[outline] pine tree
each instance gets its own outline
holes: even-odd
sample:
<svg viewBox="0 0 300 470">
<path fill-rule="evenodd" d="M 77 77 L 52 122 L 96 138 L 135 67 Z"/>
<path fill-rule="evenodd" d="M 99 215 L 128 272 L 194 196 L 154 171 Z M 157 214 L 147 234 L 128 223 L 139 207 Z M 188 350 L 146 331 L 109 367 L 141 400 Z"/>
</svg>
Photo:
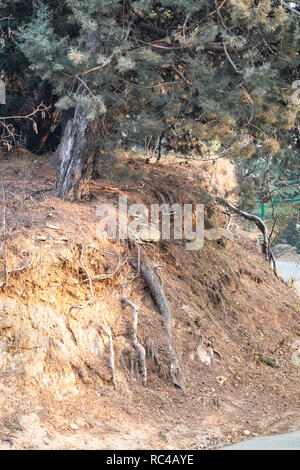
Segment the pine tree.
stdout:
<svg viewBox="0 0 300 470">
<path fill-rule="evenodd" d="M 299 56 L 299 4 L 290 9 L 290 3 L 273 0 L 228 0 L 224 2 L 213 0 L 159 0 L 150 1 L 66 0 L 61 8 L 60 1 L 35 2 L 36 14 L 29 20 L 19 19 L 21 30 L 18 36 L 18 47 L 29 63 L 28 74 L 50 82 L 54 93 L 58 96 L 57 109 L 71 110 L 74 116 L 73 122 L 65 130 L 61 148 L 63 163 L 58 182 L 58 194 L 62 197 L 79 198 L 87 193 L 92 167 L 99 154 L 98 149 L 140 143 L 152 136 L 156 142 L 159 138 L 175 151 L 188 152 L 194 151 L 202 158 L 207 155 L 227 156 L 237 162 L 243 175 L 244 193 L 248 197 L 255 185 L 255 167 L 262 175 L 270 162 L 285 167 L 297 164 L 291 136 L 299 124 L 299 105 L 292 102 L 293 84 L 298 78 Z M 81 152 L 73 152 L 77 134 L 81 131 L 81 121 L 84 125 L 83 139 L 88 143 L 87 153 L 83 144 Z M 5 4 L 12 8 L 16 2 L 7 0 Z"/>
</svg>

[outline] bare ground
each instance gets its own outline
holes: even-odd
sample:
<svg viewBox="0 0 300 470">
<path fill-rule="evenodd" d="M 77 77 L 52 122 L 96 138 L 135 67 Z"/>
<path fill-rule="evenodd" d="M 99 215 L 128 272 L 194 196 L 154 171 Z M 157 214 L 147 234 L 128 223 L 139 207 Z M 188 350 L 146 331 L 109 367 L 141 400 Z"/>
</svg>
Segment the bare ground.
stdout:
<svg viewBox="0 0 300 470">
<path fill-rule="evenodd" d="M 141 247 L 142 259 L 164 266 L 161 272 L 165 291 L 171 307 L 174 344 L 181 368 L 180 381 L 182 388 L 174 387 L 168 374 L 170 360 L 164 327 L 144 281 L 140 276 L 131 281 L 136 272 L 127 262 L 110 278 L 120 259 L 125 262 L 127 256 L 136 257 L 137 245 L 99 240 L 96 235 L 96 208 L 103 202 L 117 205 L 119 193 L 133 202 L 202 202 L 206 204 L 206 228 L 226 225 L 226 217 L 209 199 L 201 180 L 201 169 L 184 164 L 175 164 L 170 168 L 129 159 L 119 174 L 94 181 L 91 201 L 76 204 L 58 200 L 53 194 L 55 175 L 50 163 L 41 157 L 28 156 L 28 161 L 17 169 L 6 158 L 1 162 L 6 214 L 6 256 L 2 237 L 0 308 L 0 449 L 211 449 L 246 438 L 274 432 L 285 432 L 300 428 L 300 370 L 291 359 L 300 336 L 300 314 L 299 297 L 280 279 L 276 279 L 252 240 L 233 223 L 233 240 L 222 243 L 207 241 L 200 252 L 186 252 L 184 243 L 170 240 Z M 136 367 L 137 357 L 130 341 L 131 309 L 123 307 L 120 301 L 124 296 L 139 306 L 138 339 L 147 349 L 148 380 L 144 387 Z M 102 324 L 112 332 L 115 354 L 116 390 L 112 386 L 107 338 L 95 330 L 95 324 Z M 108 276 L 94 283 L 95 300 L 85 308 L 72 310 L 68 323 L 68 313 L 71 306 L 83 306 L 91 296 L 86 274 L 80 260 L 84 245 L 84 267 L 90 274 Z"/>
</svg>

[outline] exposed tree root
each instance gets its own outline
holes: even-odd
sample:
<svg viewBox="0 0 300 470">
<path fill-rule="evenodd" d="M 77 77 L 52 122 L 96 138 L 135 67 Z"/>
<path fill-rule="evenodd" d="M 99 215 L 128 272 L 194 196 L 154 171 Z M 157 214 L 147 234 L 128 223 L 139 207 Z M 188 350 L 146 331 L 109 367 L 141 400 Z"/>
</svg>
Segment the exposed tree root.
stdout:
<svg viewBox="0 0 300 470">
<path fill-rule="evenodd" d="M 136 350 L 139 356 L 140 368 L 141 368 L 143 384 L 146 384 L 147 378 L 147 372 L 145 360 L 146 353 L 145 352 L 145 348 L 138 342 L 137 333 L 138 310 L 138 307 L 133 303 L 124 298 L 121 301 L 125 304 L 130 306 L 133 310 L 132 327 L 132 342 L 133 346 Z"/>
<path fill-rule="evenodd" d="M 8 278 L 7 257 L 7 248 L 6 219 L 6 198 L 5 189 L 3 185 L 2 186 L 2 190 L 3 210 L 3 249 L 4 267 L 4 271 L 5 287 L 7 287 L 8 283 Z"/>
<path fill-rule="evenodd" d="M 101 329 L 109 338 L 109 342 L 110 356 L 110 366 L 112 377 L 112 382 L 114 386 L 115 389 L 116 387 L 115 371 L 114 362 L 114 353 L 112 336 L 110 331 L 106 329 L 103 325 L 99 325 L 95 326 L 98 328 L 98 333 Z"/>
<path fill-rule="evenodd" d="M 82 243 L 81 248 L 80 262 L 81 264 L 83 269 L 88 277 L 91 296 L 84 305 L 80 306 L 70 306 L 68 313 L 67 320 L 67 326 L 73 337 L 75 344 L 77 344 L 77 341 L 76 336 L 70 324 L 70 316 L 71 312 L 73 309 L 82 310 L 88 306 L 91 302 L 95 300 L 95 297 L 91 277 L 85 266 L 83 262 L 84 249 L 84 245 Z"/>
<path fill-rule="evenodd" d="M 161 284 L 158 280 L 152 265 L 143 263 L 140 266 L 140 271 L 149 288 L 151 294 L 157 307 L 159 312 L 163 319 L 168 335 L 171 340 L 172 336 L 171 311 L 163 288 Z M 132 262 L 131 263 L 135 268 L 137 263 Z"/>
<path fill-rule="evenodd" d="M 157 367 L 157 368 L 159 372 L 161 368 L 161 364 L 158 356 L 156 350 L 153 340 L 149 339 L 147 339 L 146 342 L 146 353 L 147 355 L 153 362 Z"/>
<path fill-rule="evenodd" d="M 140 271 L 148 287 L 156 305 L 158 310 L 164 321 L 164 325 L 168 335 L 168 348 L 171 360 L 170 369 L 170 374 L 173 384 L 180 388 L 182 388 L 178 381 L 177 377 L 176 377 L 180 370 L 179 363 L 175 352 L 173 346 L 172 328 L 171 321 L 171 312 L 170 307 L 161 282 L 161 277 L 156 275 L 155 270 L 154 272 L 155 267 L 149 263 L 141 263 L 140 267 Z M 131 263 L 135 268 L 137 267 L 136 263 L 131 261 Z"/>
<path fill-rule="evenodd" d="M 91 281 L 95 281 L 111 279 L 126 263 L 128 260 L 128 254 L 124 260 L 122 260 L 121 255 L 113 252 L 102 250 L 93 246 L 93 248 L 97 250 L 101 253 L 104 254 L 108 254 L 112 256 L 118 257 L 118 263 L 117 265 L 110 274 L 101 274 L 96 276 L 88 275 L 88 274 L 85 268 L 84 269 L 88 277 L 84 282 L 89 281 L 89 282 L 91 286 Z"/>
<path fill-rule="evenodd" d="M 260 217 L 246 212 L 241 210 L 233 205 L 227 201 L 217 196 L 216 201 L 227 208 L 231 211 L 248 220 L 254 223 L 262 233 L 264 242 L 263 241 L 263 246 L 264 252 L 266 256 L 267 261 L 270 261 L 272 258 L 270 247 L 270 239 L 268 229 Z"/>
<path fill-rule="evenodd" d="M 246 219 L 255 223 L 255 224 L 261 232 L 263 236 L 263 251 L 268 262 L 272 262 L 274 275 L 278 277 L 276 266 L 276 262 L 271 249 L 272 230 L 270 235 L 267 227 L 261 218 L 255 215 L 246 212 L 239 209 L 227 201 L 219 197 L 215 199 L 222 205 L 226 207 L 233 212 Z"/>
</svg>

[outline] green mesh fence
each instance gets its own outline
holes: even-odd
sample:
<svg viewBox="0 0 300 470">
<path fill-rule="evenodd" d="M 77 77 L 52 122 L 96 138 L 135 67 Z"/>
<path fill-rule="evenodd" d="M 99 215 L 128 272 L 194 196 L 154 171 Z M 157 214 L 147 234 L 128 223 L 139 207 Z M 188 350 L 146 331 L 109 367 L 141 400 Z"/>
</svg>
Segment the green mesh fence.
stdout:
<svg viewBox="0 0 300 470">
<path fill-rule="evenodd" d="M 261 217 L 264 222 L 272 234 L 271 242 L 273 246 L 280 243 L 284 243 L 296 247 L 298 253 L 300 253 L 300 198 L 293 199 L 275 199 L 271 202 L 265 203 L 261 201 L 255 201 L 252 213 Z M 245 228 L 249 231 L 253 231 L 256 230 L 256 225 L 250 222 L 246 224 Z"/>
</svg>

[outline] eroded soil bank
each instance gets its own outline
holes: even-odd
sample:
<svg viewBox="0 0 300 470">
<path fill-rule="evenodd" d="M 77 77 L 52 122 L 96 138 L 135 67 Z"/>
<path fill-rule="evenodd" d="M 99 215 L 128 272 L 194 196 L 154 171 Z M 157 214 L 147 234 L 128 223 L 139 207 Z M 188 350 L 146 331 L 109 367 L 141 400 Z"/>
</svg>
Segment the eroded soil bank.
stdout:
<svg viewBox="0 0 300 470">
<path fill-rule="evenodd" d="M 0 311 L 0 449 L 84 448 L 89 449 L 210 449 L 242 439 L 272 432 L 283 432 L 300 428 L 299 384 L 300 380 L 299 367 L 291 360 L 300 339 L 300 317 L 299 296 L 280 279 L 276 279 L 254 242 L 234 222 L 231 227 L 232 240 L 206 241 L 203 249 L 197 252 L 186 252 L 184 243 L 177 240 L 155 242 L 145 245 L 99 239 L 96 234 L 97 208 L 102 202 L 117 205 L 120 193 L 130 201 L 146 203 L 203 202 L 206 206 L 206 228 L 225 227 L 228 219 L 218 207 L 213 206 L 204 190 L 205 183 L 194 168 L 182 164 L 167 169 L 162 165 L 145 165 L 137 161 L 127 161 L 131 176 L 119 183 L 120 178 L 95 180 L 92 200 L 78 204 L 64 202 L 53 196 L 54 172 L 49 163 L 39 159 L 31 162 L 32 170 L 29 174 L 13 175 L 7 163 L 2 173 L 5 191 L 6 226 L 5 251 L 2 236 Z M 159 271 L 172 314 L 173 345 L 180 365 L 179 387 L 175 387 L 170 378 L 169 369 L 171 359 L 165 328 L 145 282 L 127 260 L 136 259 L 139 250 L 141 258 L 163 268 Z M 132 343 L 132 309 L 122 303 L 123 297 L 138 305 L 137 337 L 146 352 L 147 382 L 143 386 L 137 353 Z M 109 342 L 99 324 L 110 330 L 113 339 L 116 388 L 112 382 Z M 92 281 L 94 297 L 91 301 L 90 277 Z"/>
</svg>

